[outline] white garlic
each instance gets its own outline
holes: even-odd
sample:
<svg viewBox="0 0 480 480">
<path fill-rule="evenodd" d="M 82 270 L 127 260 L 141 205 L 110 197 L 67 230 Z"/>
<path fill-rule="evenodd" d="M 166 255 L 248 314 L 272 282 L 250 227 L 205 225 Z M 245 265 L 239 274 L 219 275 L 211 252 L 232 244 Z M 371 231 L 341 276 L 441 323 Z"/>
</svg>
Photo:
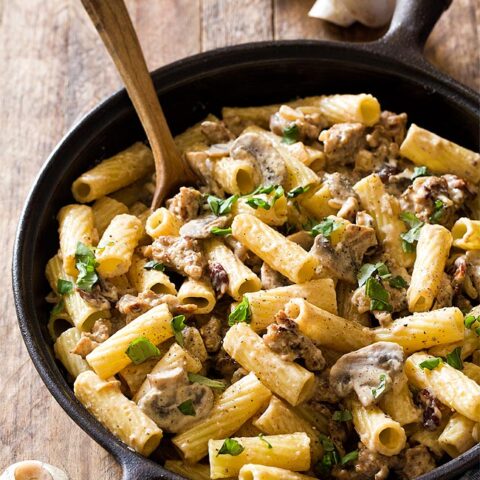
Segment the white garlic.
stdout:
<svg viewBox="0 0 480 480">
<path fill-rule="evenodd" d="M 317 0 L 309 12 L 309 16 L 322 19 L 345 27 L 350 25 L 357 21 L 369 27 L 379 27 L 385 25 L 391 20 L 395 7 L 395 0 Z"/>
<path fill-rule="evenodd" d="M 10 465 L 0 476 L 0 480 L 69 480 L 67 474 L 62 470 L 46 463 L 34 460 L 26 460 L 28 461 L 23 461 Z"/>
</svg>

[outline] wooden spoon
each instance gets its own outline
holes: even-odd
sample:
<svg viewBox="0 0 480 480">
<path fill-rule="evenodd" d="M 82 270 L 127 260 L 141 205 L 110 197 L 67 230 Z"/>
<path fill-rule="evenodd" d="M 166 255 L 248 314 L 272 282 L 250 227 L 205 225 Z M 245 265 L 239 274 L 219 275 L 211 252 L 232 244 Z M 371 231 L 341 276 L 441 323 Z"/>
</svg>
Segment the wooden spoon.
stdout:
<svg viewBox="0 0 480 480">
<path fill-rule="evenodd" d="M 178 151 L 167 123 L 156 93 L 135 31 L 128 12 L 123 0 L 82 0 L 83 5 L 107 49 L 125 85 L 127 91 L 144 128 L 154 156 L 156 171 L 156 186 L 151 208 L 156 209 L 172 191 L 176 187 L 182 184 L 191 184 L 197 179 Z"/>
</svg>

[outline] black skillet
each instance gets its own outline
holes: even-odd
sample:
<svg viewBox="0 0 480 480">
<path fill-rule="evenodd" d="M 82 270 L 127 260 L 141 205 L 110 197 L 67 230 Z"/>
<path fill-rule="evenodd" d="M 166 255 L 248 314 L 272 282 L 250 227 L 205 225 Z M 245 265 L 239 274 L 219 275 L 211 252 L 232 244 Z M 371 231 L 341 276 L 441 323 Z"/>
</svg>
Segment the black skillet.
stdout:
<svg viewBox="0 0 480 480">
<path fill-rule="evenodd" d="M 221 106 L 249 106 L 285 101 L 300 96 L 334 93 L 371 93 L 379 99 L 383 109 L 408 113 L 410 120 L 471 149 L 478 150 L 479 134 L 479 95 L 436 70 L 422 57 L 424 43 L 434 25 L 451 0 L 399 0 L 389 32 L 379 41 L 366 44 L 348 44 L 302 40 L 254 43 L 220 49 L 190 57 L 161 68 L 153 73 L 154 83 L 173 133 L 178 133 L 210 112 L 219 113 Z M 47 261 L 56 251 L 58 243 L 55 215 L 61 206 L 73 200 L 70 191 L 71 182 L 97 160 L 108 156 L 143 138 L 144 134 L 125 91 L 121 90 L 102 103 L 74 126 L 55 149 L 42 169 L 31 191 L 19 222 L 13 258 L 13 289 L 20 328 L 29 353 L 41 377 L 54 397 L 75 422 L 119 461 L 124 470 L 123 480 L 181 479 L 157 464 L 131 451 L 97 422 L 76 399 L 52 353 L 52 345 L 46 330 L 48 311 L 44 298 L 48 289 L 44 276 L 44 268 Z M 422 480 L 456 479 L 468 469 L 479 467 L 480 444 L 468 452 L 423 476 Z"/>
</svg>

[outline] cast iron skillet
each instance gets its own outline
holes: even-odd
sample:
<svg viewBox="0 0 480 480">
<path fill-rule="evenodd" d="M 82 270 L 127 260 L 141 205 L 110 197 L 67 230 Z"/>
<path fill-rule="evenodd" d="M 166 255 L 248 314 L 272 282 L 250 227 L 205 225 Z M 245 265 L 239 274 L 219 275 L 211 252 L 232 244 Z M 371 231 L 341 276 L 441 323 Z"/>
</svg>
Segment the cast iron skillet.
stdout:
<svg viewBox="0 0 480 480">
<path fill-rule="evenodd" d="M 442 12 L 450 5 L 451 0 L 399 0 L 389 32 L 379 41 L 366 44 L 346 44 L 303 40 L 254 43 L 216 50 L 184 59 L 157 70 L 152 75 L 172 132 L 177 133 L 204 117 L 209 112 L 218 112 L 222 106 L 245 106 L 286 101 L 297 96 L 316 95 L 328 93 L 371 93 L 379 98 L 383 109 L 409 113 L 409 119 L 471 149 L 478 150 L 479 112 L 479 98 L 476 93 L 437 71 L 423 59 L 422 51 L 425 40 Z M 115 153 L 145 136 L 125 91 L 121 90 L 102 103 L 72 128 L 52 153 L 35 182 L 23 211 L 18 228 L 13 259 L 13 289 L 20 328 L 29 353 L 41 377 L 54 397 L 75 422 L 119 461 L 124 469 L 123 480 L 181 479 L 157 464 L 131 451 L 97 422 L 75 398 L 52 354 L 51 342 L 46 330 L 48 311 L 43 297 L 48 293 L 43 271 L 47 261 L 55 252 L 58 244 L 55 216 L 61 206 L 73 201 L 70 191 L 71 182 L 95 161 Z M 480 453 L 480 444 L 473 449 L 424 476 L 422 480 L 454 479 L 476 464 Z"/>
</svg>

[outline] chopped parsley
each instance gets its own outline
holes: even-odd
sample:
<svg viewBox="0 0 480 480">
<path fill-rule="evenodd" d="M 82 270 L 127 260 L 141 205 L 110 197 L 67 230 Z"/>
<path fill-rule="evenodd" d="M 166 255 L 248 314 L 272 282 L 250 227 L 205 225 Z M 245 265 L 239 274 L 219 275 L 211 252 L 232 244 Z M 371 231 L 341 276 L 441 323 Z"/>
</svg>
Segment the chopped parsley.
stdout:
<svg viewBox="0 0 480 480">
<path fill-rule="evenodd" d="M 244 447 L 236 440 L 235 439 L 227 438 L 223 443 L 219 451 L 218 450 L 217 456 L 224 454 L 232 455 L 233 456 L 237 456 L 243 452 L 244 451 Z"/>
<path fill-rule="evenodd" d="M 98 280 L 98 276 L 95 269 L 98 265 L 94 256 L 93 250 L 81 242 L 78 242 L 75 253 L 76 267 L 79 272 L 76 283 L 77 287 L 87 292 L 91 292 L 93 286 Z"/>
<path fill-rule="evenodd" d="M 244 296 L 242 300 L 230 314 L 228 318 L 228 322 L 229 326 L 232 326 L 239 323 L 250 323 L 251 312 L 249 303 L 248 298 Z"/>
<path fill-rule="evenodd" d="M 177 406 L 177 408 L 183 415 L 190 416 L 196 416 L 196 412 L 194 407 L 193 402 L 190 398 Z"/>
<path fill-rule="evenodd" d="M 456 369 L 461 370 L 463 369 L 463 362 L 461 356 L 462 347 L 456 347 L 451 353 L 447 354 L 446 359 L 447 364 L 451 366 Z"/>
<path fill-rule="evenodd" d="M 480 316 L 478 317 L 476 317 L 472 315 L 467 315 L 464 320 L 464 324 L 466 328 L 470 329 L 475 322 L 478 321 L 480 322 Z"/>
<path fill-rule="evenodd" d="M 300 186 L 293 189 L 287 192 L 286 195 L 289 198 L 294 198 L 309 191 L 311 187 L 311 185 L 308 185 L 304 187 Z"/>
<path fill-rule="evenodd" d="M 435 224 L 437 224 L 441 221 L 442 215 L 443 217 L 444 204 L 441 200 L 437 199 L 434 203 L 434 211 L 430 217 L 429 216 L 429 221 Z"/>
<path fill-rule="evenodd" d="M 178 315 L 174 317 L 173 317 L 171 321 L 171 325 L 173 330 L 175 339 L 177 343 L 181 346 L 185 345 L 184 344 L 183 336 L 182 332 L 185 327 L 186 329 L 185 319 L 185 315 Z"/>
<path fill-rule="evenodd" d="M 434 358 L 431 358 L 424 361 L 419 364 L 419 368 L 425 369 L 432 370 L 438 366 L 442 363 L 442 359 L 438 357 Z"/>
<path fill-rule="evenodd" d="M 59 294 L 64 295 L 71 293 L 73 290 L 74 286 L 72 282 L 67 280 L 62 279 L 58 279 L 57 282 L 57 290 Z"/>
<path fill-rule="evenodd" d="M 379 382 L 378 386 L 372 389 L 371 392 L 374 399 L 376 399 L 381 395 L 383 394 L 386 388 L 387 384 L 387 378 L 385 374 L 381 374 L 379 378 Z"/>
<path fill-rule="evenodd" d="M 231 234 L 232 232 L 232 228 L 226 228 L 212 227 L 211 230 L 210 230 L 212 234 L 219 236 L 226 236 Z"/>
<path fill-rule="evenodd" d="M 221 199 L 210 194 L 207 198 L 207 202 L 211 210 L 214 214 L 218 216 L 226 214 L 231 212 L 232 207 L 239 197 L 238 195 L 231 196 L 226 199 Z"/>
<path fill-rule="evenodd" d="M 393 308 L 389 301 L 389 294 L 377 279 L 370 277 L 366 282 L 365 286 L 367 286 L 365 290 L 366 294 L 370 299 L 370 311 L 386 311 L 391 312 Z"/>
<path fill-rule="evenodd" d="M 160 356 L 160 351 L 148 338 L 144 337 L 139 337 L 131 342 L 128 347 L 125 353 L 132 361 L 136 365 L 140 364 L 152 357 Z"/>
<path fill-rule="evenodd" d="M 213 380 L 198 374 L 194 373 L 188 373 L 188 377 L 189 381 L 193 383 L 197 383 L 208 386 L 208 387 L 216 389 L 225 389 L 226 386 L 224 382 L 219 380 Z"/>
<path fill-rule="evenodd" d="M 271 207 L 270 203 L 260 197 L 253 197 L 248 199 L 247 198 L 246 202 L 249 206 L 255 209 L 262 208 L 268 211 Z"/>
<path fill-rule="evenodd" d="M 335 411 L 332 417 L 333 421 L 344 422 L 351 421 L 353 417 L 352 416 L 351 412 L 348 410 L 339 410 Z"/>
<path fill-rule="evenodd" d="M 399 289 L 405 288 L 409 285 L 408 284 L 401 276 L 396 276 L 389 279 L 389 285 L 394 288 Z"/>
<path fill-rule="evenodd" d="M 419 238 L 421 229 L 423 227 L 424 223 L 418 219 L 414 213 L 410 212 L 404 212 L 400 214 L 401 220 L 411 228 L 407 232 L 400 234 L 402 241 L 402 249 L 407 253 L 415 252 L 416 244 Z"/>
<path fill-rule="evenodd" d="M 359 287 L 362 287 L 367 281 L 376 271 L 377 270 L 375 265 L 373 264 L 367 263 L 363 265 L 362 266 L 357 274 L 357 278 Z"/>
<path fill-rule="evenodd" d="M 422 166 L 420 167 L 415 167 L 411 179 L 413 180 L 417 178 L 426 176 L 430 176 L 430 172 L 429 172 L 427 167 L 426 166 Z"/>
<path fill-rule="evenodd" d="M 255 209 L 262 208 L 268 210 L 273 207 L 276 201 L 285 194 L 283 187 L 280 185 L 272 185 L 268 186 L 261 186 L 248 195 L 251 197 L 247 199 L 246 202 L 249 206 Z M 274 193 L 273 198 L 271 203 L 263 198 L 253 196 L 259 194 L 271 194 L 272 192 Z"/>
<path fill-rule="evenodd" d="M 322 458 L 319 463 L 315 466 L 315 470 L 317 470 L 320 475 L 328 476 L 333 466 L 340 463 L 341 459 L 331 439 L 325 435 L 321 434 L 319 438 L 324 450 L 324 454 Z"/>
<path fill-rule="evenodd" d="M 161 263 L 160 263 L 153 260 L 146 262 L 144 266 L 144 269 L 148 271 L 153 270 L 163 272 L 165 268 L 165 266 Z"/>
<path fill-rule="evenodd" d="M 50 316 L 53 317 L 58 315 L 63 312 L 64 308 L 64 302 L 62 298 L 52 309 L 50 313 Z"/>
<path fill-rule="evenodd" d="M 339 229 L 342 223 L 335 220 L 327 217 L 322 221 L 311 228 L 310 234 L 315 237 L 320 234 L 326 238 L 330 238 L 331 234 L 338 229 Z"/>
<path fill-rule="evenodd" d="M 341 459 L 341 464 L 344 465 L 350 462 L 351 461 L 356 460 L 358 457 L 358 450 L 354 450 L 354 451 L 348 453 L 344 456 Z"/>
<path fill-rule="evenodd" d="M 294 123 L 289 124 L 291 125 L 286 126 L 283 130 L 283 137 L 282 142 L 287 144 L 290 145 L 295 143 L 299 140 L 300 132 L 298 126 Z"/>
<path fill-rule="evenodd" d="M 264 442 L 267 445 L 268 449 L 272 449 L 273 447 L 265 438 L 263 433 L 260 433 L 258 436 L 260 440 Z"/>
</svg>

